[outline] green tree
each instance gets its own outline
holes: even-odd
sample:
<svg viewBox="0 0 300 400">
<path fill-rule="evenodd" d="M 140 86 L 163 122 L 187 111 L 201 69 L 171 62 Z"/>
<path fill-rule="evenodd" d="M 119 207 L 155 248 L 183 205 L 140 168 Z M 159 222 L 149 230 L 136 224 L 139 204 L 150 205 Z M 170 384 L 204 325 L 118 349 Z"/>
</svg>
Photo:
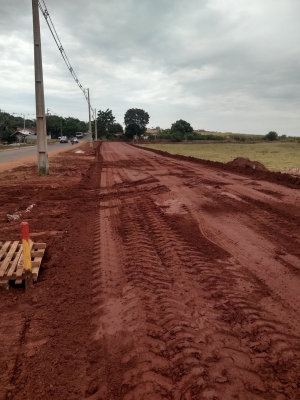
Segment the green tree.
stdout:
<svg viewBox="0 0 300 400">
<path fill-rule="evenodd" d="M 115 123 L 108 125 L 108 132 L 111 134 L 120 133 L 122 132 L 123 134 L 123 128 L 121 124 L 119 123 Z"/>
<path fill-rule="evenodd" d="M 172 124 L 170 131 L 170 138 L 172 141 L 176 141 L 179 142 L 183 140 L 188 135 L 193 133 L 193 129 L 189 123 L 184 120 L 181 119 Z"/>
<path fill-rule="evenodd" d="M 176 132 L 180 132 L 184 135 L 186 135 L 192 133 L 194 131 L 192 127 L 189 123 L 184 120 L 181 119 L 172 124 L 171 129 L 171 133 Z"/>
<path fill-rule="evenodd" d="M 264 136 L 264 140 L 273 141 L 274 141 L 278 139 L 278 134 L 276 132 L 272 131 L 269 132 L 269 133 Z"/>
<path fill-rule="evenodd" d="M 14 124 L 14 120 L 13 122 L 14 117 L 8 113 L 0 113 L 0 141 L 2 142 L 6 142 L 11 143 L 15 141 L 15 138 L 12 136 L 10 136 L 14 133 L 15 129 L 13 126 Z"/>
<path fill-rule="evenodd" d="M 146 126 L 149 122 L 149 114 L 143 110 L 141 109 L 134 108 L 127 110 L 126 114 L 125 112 L 124 120 L 126 128 L 126 137 L 131 138 L 135 135 L 139 136 L 139 137 L 144 133 L 146 132 Z"/>
<path fill-rule="evenodd" d="M 115 118 L 112 113 L 112 110 L 108 109 L 105 111 L 98 110 L 97 123 L 97 133 L 99 137 L 102 136 L 106 136 L 108 132 L 108 126 L 114 124 L 115 120 Z"/>
<path fill-rule="evenodd" d="M 61 134 L 63 123 L 63 118 L 55 115 L 48 115 L 50 116 L 46 116 L 46 127 L 48 136 L 50 133 L 52 137 L 57 137 L 61 136 Z"/>
<path fill-rule="evenodd" d="M 88 125 L 87 123 L 83 121 L 79 121 L 77 128 L 78 133 L 79 132 L 83 132 L 84 133 L 88 131 Z"/>
<path fill-rule="evenodd" d="M 76 133 L 78 130 L 78 125 L 80 122 L 80 120 L 72 117 L 68 117 L 68 118 L 63 119 L 63 135 L 69 137 L 76 135 Z"/>
</svg>

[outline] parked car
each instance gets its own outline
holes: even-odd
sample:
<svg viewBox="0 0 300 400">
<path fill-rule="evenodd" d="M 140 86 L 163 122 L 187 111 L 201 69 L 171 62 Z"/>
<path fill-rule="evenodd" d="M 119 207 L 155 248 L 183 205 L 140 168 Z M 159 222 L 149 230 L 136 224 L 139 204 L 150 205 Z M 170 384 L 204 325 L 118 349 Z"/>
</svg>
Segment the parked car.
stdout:
<svg viewBox="0 0 300 400">
<path fill-rule="evenodd" d="M 77 143 L 79 143 L 77 137 L 73 137 L 72 139 L 71 137 L 71 142 L 72 144 Z"/>
<path fill-rule="evenodd" d="M 66 136 L 62 136 L 60 140 L 60 143 L 68 143 L 68 138 Z"/>
</svg>

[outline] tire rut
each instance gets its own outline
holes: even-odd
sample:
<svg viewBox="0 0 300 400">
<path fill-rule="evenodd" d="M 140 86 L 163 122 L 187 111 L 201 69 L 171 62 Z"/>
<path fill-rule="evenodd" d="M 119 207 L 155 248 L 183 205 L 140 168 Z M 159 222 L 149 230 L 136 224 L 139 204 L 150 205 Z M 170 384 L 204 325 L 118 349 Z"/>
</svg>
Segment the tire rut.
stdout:
<svg viewBox="0 0 300 400">
<path fill-rule="evenodd" d="M 186 215 L 170 216 L 155 201 L 155 193 L 148 194 L 140 188 L 146 183 L 141 180 L 132 185 L 123 163 L 122 171 L 113 168 L 115 156 L 108 152 L 109 167 L 104 169 L 101 178 L 101 188 L 105 189 L 106 197 L 100 197 L 100 206 L 95 233 L 94 270 L 95 275 L 93 312 L 95 331 L 91 353 L 89 374 L 91 383 L 86 393 L 93 398 L 120 399 L 172 399 L 176 400 L 236 398 L 251 399 L 274 399 L 279 392 L 289 398 L 300 391 L 294 386 L 298 379 L 300 339 L 290 328 L 261 306 L 262 301 L 269 301 L 269 292 L 265 286 L 219 247 L 220 239 L 226 240 L 217 230 L 200 224 L 201 231 L 195 233 L 194 217 L 186 206 Z M 204 247 L 198 246 L 192 238 L 196 233 L 203 236 Z M 190 232 L 190 238 L 182 230 L 183 223 Z M 206 252 L 207 241 L 211 244 L 211 252 Z M 156 184 L 149 179 L 146 184 Z M 112 175 L 120 177 L 114 180 Z"/>
</svg>

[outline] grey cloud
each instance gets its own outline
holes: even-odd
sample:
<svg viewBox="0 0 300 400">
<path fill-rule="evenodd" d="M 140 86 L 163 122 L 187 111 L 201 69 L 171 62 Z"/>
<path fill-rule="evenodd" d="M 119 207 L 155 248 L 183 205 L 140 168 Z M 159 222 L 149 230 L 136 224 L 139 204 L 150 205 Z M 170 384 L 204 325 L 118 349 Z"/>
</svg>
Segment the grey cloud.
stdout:
<svg viewBox="0 0 300 400">
<path fill-rule="evenodd" d="M 66 52 L 77 75 L 83 85 L 90 88 L 93 107 L 113 109 L 120 123 L 128 107 L 145 107 L 150 114 L 150 125 L 167 126 L 176 119 L 187 118 L 196 127 L 255 133 L 263 133 L 267 124 L 275 121 L 279 128 L 285 125 L 287 134 L 298 134 L 299 82 L 299 50 L 300 40 L 298 18 L 300 7 L 298 0 L 269 0 L 248 2 L 244 0 L 190 0 L 185 2 L 177 0 L 111 0 L 93 1 L 74 0 L 68 3 L 55 0 L 45 0 L 46 4 Z M 21 108 L 26 95 L 32 101 L 33 90 L 28 90 L 34 78 L 29 76 L 32 71 L 32 27 L 30 2 L 2 0 L 0 7 L 0 30 L 2 59 L 0 63 L 0 86 L 5 87 L 5 95 L 0 95 L 0 106 L 6 109 L 5 102 L 11 105 L 11 96 L 17 97 L 18 89 L 23 95 L 18 97 Z M 87 119 L 85 98 L 77 87 L 65 65 L 41 14 L 42 36 L 46 103 L 52 108 L 56 106 L 65 114 Z M 19 75 L 19 87 L 8 90 L 10 74 Z M 14 60 L 13 67 L 8 69 L 6 60 Z"/>
</svg>

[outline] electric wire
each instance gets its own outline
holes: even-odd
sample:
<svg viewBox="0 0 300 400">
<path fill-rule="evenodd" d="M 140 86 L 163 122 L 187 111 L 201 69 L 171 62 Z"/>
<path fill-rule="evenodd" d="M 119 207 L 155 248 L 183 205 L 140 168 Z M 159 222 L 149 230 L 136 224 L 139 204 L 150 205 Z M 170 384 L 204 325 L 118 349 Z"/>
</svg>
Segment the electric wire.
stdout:
<svg viewBox="0 0 300 400">
<path fill-rule="evenodd" d="M 86 99 L 91 110 L 93 117 L 94 115 L 94 111 L 89 100 L 85 90 L 77 77 L 73 68 L 62 45 L 62 44 L 55 28 L 50 15 L 48 11 L 44 0 L 39 0 L 38 4 L 41 11 L 44 17 L 52 35 L 66 65 L 75 81 L 80 89 L 83 93 Z"/>
<path fill-rule="evenodd" d="M 1 112 L 3 111 L 0 112 L 3 114 L 9 114 L 6 119 L 5 119 L 1 122 L 0 123 L 0 127 L 8 120 L 12 117 L 12 115 L 8 113 L 4 112 L 6 111 Z"/>
<path fill-rule="evenodd" d="M 34 114 L 26 114 L 18 113 L 12 112 L 14 113 L 8 113 L 3 110 L 1 110 L 0 115 L 1 117 L 1 113 L 4 114 L 8 114 L 7 118 L 5 119 L 1 122 L 0 121 L 0 126 L 2 125 L 14 115 L 20 116 L 20 115 L 24 118 L 26 117 L 24 116 L 32 115 L 36 115 Z"/>
</svg>

